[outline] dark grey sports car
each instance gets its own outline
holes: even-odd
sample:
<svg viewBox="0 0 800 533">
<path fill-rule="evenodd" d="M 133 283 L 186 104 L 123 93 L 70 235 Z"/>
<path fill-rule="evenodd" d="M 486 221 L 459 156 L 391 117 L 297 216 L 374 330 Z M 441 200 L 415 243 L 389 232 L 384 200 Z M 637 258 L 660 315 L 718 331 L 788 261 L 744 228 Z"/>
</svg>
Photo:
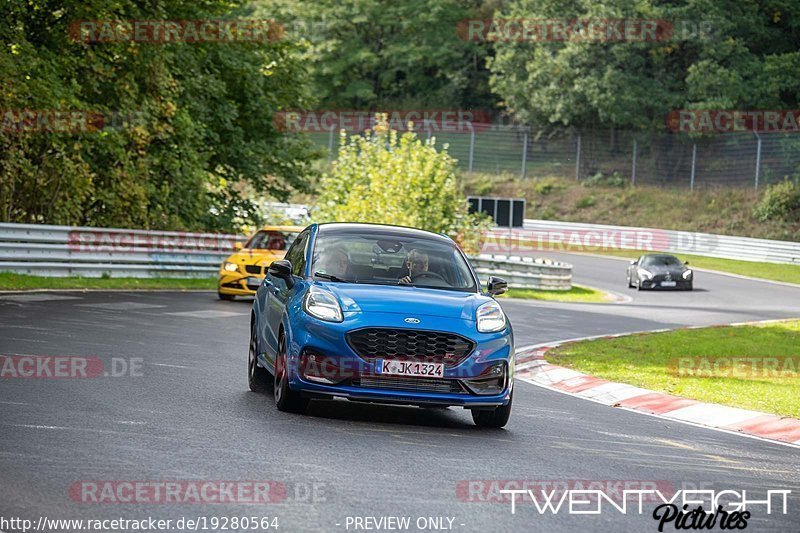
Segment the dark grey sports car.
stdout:
<svg viewBox="0 0 800 533">
<path fill-rule="evenodd" d="M 663 254 L 645 254 L 629 264 L 627 271 L 627 282 L 629 288 L 635 287 L 639 290 L 647 289 L 666 288 L 688 290 L 693 290 L 693 271 L 686 266 L 688 262 L 683 263 L 673 255 Z"/>
</svg>

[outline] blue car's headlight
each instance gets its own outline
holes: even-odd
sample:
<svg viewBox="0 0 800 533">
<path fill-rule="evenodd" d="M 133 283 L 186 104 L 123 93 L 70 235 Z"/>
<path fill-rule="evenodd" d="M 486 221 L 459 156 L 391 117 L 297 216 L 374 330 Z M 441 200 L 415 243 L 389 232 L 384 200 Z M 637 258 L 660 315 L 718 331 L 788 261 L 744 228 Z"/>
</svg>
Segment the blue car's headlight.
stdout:
<svg viewBox="0 0 800 533">
<path fill-rule="evenodd" d="M 493 300 L 478 307 L 476 314 L 477 328 L 479 332 L 485 333 L 496 332 L 505 328 L 507 323 L 506 317 L 499 304 Z"/>
<path fill-rule="evenodd" d="M 343 316 L 341 308 L 335 296 L 329 292 L 311 285 L 303 301 L 303 309 L 312 316 L 321 320 L 333 322 L 343 322 Z"/>
</svg>

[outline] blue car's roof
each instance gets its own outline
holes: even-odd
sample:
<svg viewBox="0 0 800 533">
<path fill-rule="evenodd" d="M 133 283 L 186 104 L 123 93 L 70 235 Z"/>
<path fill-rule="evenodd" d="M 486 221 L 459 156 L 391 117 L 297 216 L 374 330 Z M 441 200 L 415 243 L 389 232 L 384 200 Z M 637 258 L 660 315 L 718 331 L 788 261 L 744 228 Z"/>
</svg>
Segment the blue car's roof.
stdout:
<svg viewBox="0 0 800 533">
<path fill-rule="evenodd" d="M 400 237 L 412 237 L 432 239 L 452 243 L 453 241 L 447 236 L 420 229 L 401 226 L 363 223 L 323 223 L 318 225 L 318 232 L 321 234 L 353 234 L 368 235 L 371 233 Z"/>
</svg>

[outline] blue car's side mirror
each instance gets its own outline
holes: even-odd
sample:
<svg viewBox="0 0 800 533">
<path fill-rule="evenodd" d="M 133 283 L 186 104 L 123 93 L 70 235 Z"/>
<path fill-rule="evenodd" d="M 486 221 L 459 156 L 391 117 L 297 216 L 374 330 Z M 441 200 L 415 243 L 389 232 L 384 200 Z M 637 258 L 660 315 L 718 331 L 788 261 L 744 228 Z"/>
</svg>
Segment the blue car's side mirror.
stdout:
<svg viewBox="0 0 800 533">
<path fill-rule="evenodd" d="M 487 285 L 487 292 L 493 296 L 505 293 L 508 287 L 507 282 L 503 279 L 495 276 L 491 276 L 488 280 Z"/>
<path fill-rule="evenodd" d="M 287 288 L 291 289 L 294 284 L 294 280 L 291 272 L 292 268 L 291 261 L 283 259 L 272 262 L 268 269 L 268 272 L 271 276 L 282 279 L 286 282 Z"/>
</svg>

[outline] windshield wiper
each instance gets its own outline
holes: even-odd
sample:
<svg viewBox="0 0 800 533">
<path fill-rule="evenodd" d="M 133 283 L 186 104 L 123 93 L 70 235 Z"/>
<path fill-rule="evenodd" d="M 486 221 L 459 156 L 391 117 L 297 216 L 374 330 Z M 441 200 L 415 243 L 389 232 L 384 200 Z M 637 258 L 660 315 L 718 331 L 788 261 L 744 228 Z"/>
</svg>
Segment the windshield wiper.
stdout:
<svg viewBox="0 0 800 533">
<path fill-rule="evenodd" d="M 314 276 L 330 281 L 337 282 L 348 283 L 352 282 L 349 280 L 343 279 L 333 275 L 321 272 L 314 272 Z"/>
</svg>

